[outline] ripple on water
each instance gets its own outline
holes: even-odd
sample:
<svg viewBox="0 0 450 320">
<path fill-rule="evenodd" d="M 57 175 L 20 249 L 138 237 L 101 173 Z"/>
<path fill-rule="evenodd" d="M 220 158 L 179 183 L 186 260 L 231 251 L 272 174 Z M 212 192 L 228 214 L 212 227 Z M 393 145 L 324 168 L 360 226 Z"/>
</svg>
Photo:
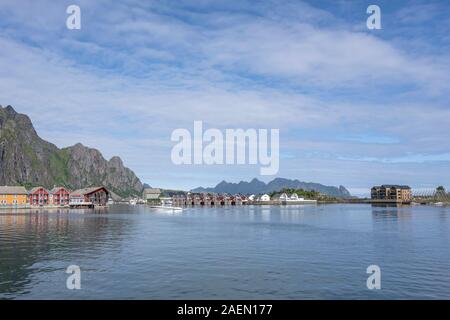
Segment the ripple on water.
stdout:
<svg viewBox="0 0 450 320">
<path fill-rule="evenodd" d="M 176 215 L 152 211 L 148 208 L 136 206 L 113 206 L 104 214 L 47 211 L 0 213 L 0 298 L 49 298 L 66 299 L 127 298 L 144 299 L 148 298 L 273 299 L 363 299 L 450 298 L 450 272 L 448 266 L 450 247 L 448 232 L 450 228 L 449 208 L 417 207 L 389 208 L 373 208 L 368 205 L 325 205 L 327 206 L 279 207 L 190 208 Z M 75 292 L 65 289 L 65 270 L 69 264 L 80 265 L 82 272 L 82 290 Z M 366 289 L 366 267 L 371 264 L 378 264 L 382 271 L 382 290 L 375 292 Z"/>
</svg>

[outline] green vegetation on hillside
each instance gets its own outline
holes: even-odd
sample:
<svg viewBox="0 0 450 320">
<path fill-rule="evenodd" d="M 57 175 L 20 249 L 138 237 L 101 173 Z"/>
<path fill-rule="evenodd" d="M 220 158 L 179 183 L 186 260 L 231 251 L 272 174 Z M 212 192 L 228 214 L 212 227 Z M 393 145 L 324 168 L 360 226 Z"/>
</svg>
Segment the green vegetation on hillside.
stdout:
<svg viewBox="0 0 450 320">
<path fill-rule="evenodd" d="M 300 197 L 303 198 L 312 200 L 327 201 L 337 201 L 338 199 L 334 197 L 329 196 L 313 190 L 307 191 L 309 190 L 299 189 L 288 188 L 284 188 L 279 191 L 274 191 L 268 195 L 272 198 L 278 196 L 284 193 L 285 193 L 289 196 L 290 196 L 295 193 L 296 194 Z"/>
<path fill-rule="evenodd" d="M 69 181 L 70 174 L 68 170 L 69 155 L 66 150 L 60 150 L 59 152 L 51 154 L 50 159 L 50 165 L 52 169 L 52 173 L 54 174 L 54 183 L 57 185 L 61 185 L 70 188 Z"/>
</svg>

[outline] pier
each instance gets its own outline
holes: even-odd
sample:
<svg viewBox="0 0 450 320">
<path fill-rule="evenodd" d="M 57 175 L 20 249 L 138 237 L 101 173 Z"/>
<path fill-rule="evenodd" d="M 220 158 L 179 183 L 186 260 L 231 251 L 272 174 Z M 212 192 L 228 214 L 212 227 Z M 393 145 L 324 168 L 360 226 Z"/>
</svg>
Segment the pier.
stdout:
<svg viewBox="0 0 450 320">
<path fill-rule="evenodd" d="M 205 194 L 189 194 L 187 195 L 176 195 L 172 197 L 172 202 L 174 206 L 207 206 L 211 207 L 218 206 L 232 206 L 255 205 L 296 205 L 317 204 L 317 200 L 306 200 L 302 199 L 296 200 L 278 200 L 280 199 L 261 201 L 263 200 L 252 200 L 246 196 L 240 195 L 227 195 Z"/>
</svg>

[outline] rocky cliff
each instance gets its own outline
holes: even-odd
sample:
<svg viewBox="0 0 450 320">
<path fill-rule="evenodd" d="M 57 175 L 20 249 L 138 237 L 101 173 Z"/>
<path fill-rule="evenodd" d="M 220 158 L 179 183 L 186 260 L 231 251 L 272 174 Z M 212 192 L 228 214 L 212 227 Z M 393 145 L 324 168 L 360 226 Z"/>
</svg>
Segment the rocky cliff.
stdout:
<svg viewBox="0 0 450 320">
<path fill-rule="evenodd" d="M 69 188 L 73 189 L 98 185 L 103 185 L 120 196 L 125 197 L 131 195 L 141 194 L 143 185 L 133 172 L 124 166 L 122 160 L 118 157 L 114 157 L 107 161 L 98 150 L 86 147 L 81 144 L 77 144 L 71 147 L 60 149 L 54 145 L 40 138 L 37 134 L 28 116 L 17 113 L 10 105 L 4 108 L 0 106 L 0 185 L 16 185 L 35 186 L 40 185 L 50 188 L 56 185 L 63 185 Z"/>
</svg>

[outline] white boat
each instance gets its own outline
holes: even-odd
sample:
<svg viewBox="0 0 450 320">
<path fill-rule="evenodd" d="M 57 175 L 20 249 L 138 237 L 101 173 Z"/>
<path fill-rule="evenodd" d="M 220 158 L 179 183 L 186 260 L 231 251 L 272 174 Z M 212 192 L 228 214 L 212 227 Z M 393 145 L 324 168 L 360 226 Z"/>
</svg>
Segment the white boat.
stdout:
<svg viewBox="0 0 450 320">
<path fill-rule="evenodd" d="M 161 205 L 151 205 L 150 208 L 160 209 L 167 210 L 177 211 L 181 211 L 184 209 L 181 207 L 175 207 L 172 205 L 173 203 L 171 199 L 169 198 L 161 198 Z"/>
<path fill-rule="evenodd" d="M 182 207 L 178 207 L 162 205 L 156 206 L 158 205 L 152 205 L 154 206 L 150 206 L 150 208 L 159 209 L 169 210 L 176 211 L 182 211 L 183 209 Z"/>
<path fill-rule="evenodd" d="M 130 201 L 129 199 L 129 204 L 132 205 L 136 205 L 137 204 L 137 200 L 135 199 L 131 199 Z"/>
</svg>

